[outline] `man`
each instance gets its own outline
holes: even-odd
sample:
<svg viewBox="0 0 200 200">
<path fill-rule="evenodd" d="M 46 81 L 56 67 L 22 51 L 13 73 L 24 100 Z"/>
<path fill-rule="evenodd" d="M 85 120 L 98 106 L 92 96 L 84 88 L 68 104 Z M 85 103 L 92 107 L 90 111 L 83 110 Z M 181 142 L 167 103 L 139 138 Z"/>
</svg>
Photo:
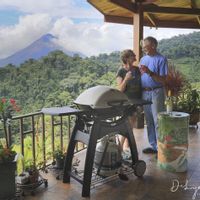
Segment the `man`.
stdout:
<svg viewBox="0 0 200 200">
<path fill-rule="evenodd" d="M 157 148 L 158 126 L 158 121 L 157 114 L 160 112 L 165 110 L 164 102 L 165 98 L 164 85 L 168 70 L 167 59 L 163 56 L 157 52 L 157 45 L 158 43 L 156 39 L 152 37 L 146 37 L 142 42 L 143 51 L 146 55 L 141 58 L 139 66 L 142 76 L 141 75 L 142 89 L 142 98 L 152 102 L 152 104 L 146 105 L 144 106 L 144 110 L 147 126 L 148 139 L 151 146 L 145 149 L 143 149 L 143 153 L 157 153 Z"/>
</svg>

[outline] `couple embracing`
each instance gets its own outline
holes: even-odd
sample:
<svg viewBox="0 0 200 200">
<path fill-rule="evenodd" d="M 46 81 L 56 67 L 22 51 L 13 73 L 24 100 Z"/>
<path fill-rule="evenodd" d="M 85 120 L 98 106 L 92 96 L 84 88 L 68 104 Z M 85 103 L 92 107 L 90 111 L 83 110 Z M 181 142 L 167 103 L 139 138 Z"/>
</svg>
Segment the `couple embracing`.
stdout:
<svg viewBox="0 0 200 200">
<path fill-rule="evenodd" d="M 136 61 L 136 57 L 133 51 L 129 49 L 123 51 L 121 55 L 121 59 L 123 63 L 123 67 L 120 68 L 117 73 L 117 81 L 118 89 L 126 94 L 130 99 L 135 98 L 141 98 L 148 101 L 152 101 L 152 104 L 145 105 L 143 106 L 146 120 L 148 137 L 150 147 L 143 149 L 143 153 L 157 153 L 158 122 L 157 115 L 159 112 L 164 111 L 165 107 L 164 105 L 165 97 L 164 85 L 168 70 L 167 59 L 159 53 L 157 51 L 157 47 L 158 43 L 156 39 L 152 37 L 146 37 L 142 42 L 142 48 L 145 55 L 141 59 L 138 68 L 132 64 Z M 125 153 L 129 151 L 128 143 L 124 137 L 120 135 L 120 144 L 122 148 Z M 133 128 L 133 122 L 135 119 L 135 113 L 129 113 L 130 116 L 129 119 L 131 125 Z"/>
</svg>

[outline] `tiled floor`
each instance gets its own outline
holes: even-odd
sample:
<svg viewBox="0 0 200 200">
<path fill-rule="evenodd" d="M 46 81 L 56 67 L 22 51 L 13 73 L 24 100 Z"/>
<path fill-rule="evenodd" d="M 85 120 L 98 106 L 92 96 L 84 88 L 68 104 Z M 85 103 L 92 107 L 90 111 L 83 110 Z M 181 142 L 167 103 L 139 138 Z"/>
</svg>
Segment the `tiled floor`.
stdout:
<svg viewBox="0 0 200 200">
<path fill-rule="evenodd" d="M 146 135 L 146 129 L 135 129 L 134 133 L 136 140 L 139 153 L 139 158 L 145 161 L 147 165 L 147 168 L 143 178 L 138 178 L 133 174 L 130 175 L 128 181 L 123 181 L 117 178 L 117 179 L 92 189 L 90 198 L 82 198 L 81 196 L 82 186 L 78 183 L 75 180 L 71 179 L 71 184 L 63 184 L 61 180 L 56 180 L 56 174 L 52 171 L 46 175 L 48 179 L 49 186 L 45 190 L 45 186 L 41 186 L 37 190 L 34 196 L 26 195 L 24 199 L 27 200 L 77 200 L 81 199 L 104 200 L 179 200 L 183 200 L 200 199 L 200 131 L 194 128 L 190 128 L 189 138 L 188 161 L 188 168 L 187 172 L 183 173 L 172 173 L 162 170 L 157 166 L 157 162 L 154 155 L 146 155 L 142 153 L 142 149 L 148 145 Z M 180 185 L 174 193 L 170 191 L 173 182 L 175 183 L 179 183 L 183 185 L 188 182 L 187 186 L 184 190 Z"/>
</svg>

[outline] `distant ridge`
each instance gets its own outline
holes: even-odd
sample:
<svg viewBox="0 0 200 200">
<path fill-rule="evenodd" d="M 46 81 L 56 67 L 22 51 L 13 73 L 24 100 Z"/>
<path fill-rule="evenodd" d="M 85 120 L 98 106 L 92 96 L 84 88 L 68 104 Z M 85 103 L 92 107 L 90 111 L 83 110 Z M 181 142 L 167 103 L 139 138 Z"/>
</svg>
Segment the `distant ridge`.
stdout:
<svg viewBox="0 0 200 200">
<path fill-rule="evenodd" d="M 3 67 L 9 64 L 12 64 L 18 66 L 24 62 L 25 61 L 32 58 L 37 60 L 44 56 L 48 55 L 48 53 L 49 53 L 56 50 L 61 50 L 65 53 L 70 56 L 72 56 L 75 54 L 80 54 L 78 55 L 83 56 L 81 53 L 68 51 L 64 50 L 61 46 L 55 44 L 53 40 L 57 38 L 51 34 L 46 34 L 25 48 L 21 50 L 6 58 L 2 59 L 0 59 L 0 67 Z"/>
</svg>

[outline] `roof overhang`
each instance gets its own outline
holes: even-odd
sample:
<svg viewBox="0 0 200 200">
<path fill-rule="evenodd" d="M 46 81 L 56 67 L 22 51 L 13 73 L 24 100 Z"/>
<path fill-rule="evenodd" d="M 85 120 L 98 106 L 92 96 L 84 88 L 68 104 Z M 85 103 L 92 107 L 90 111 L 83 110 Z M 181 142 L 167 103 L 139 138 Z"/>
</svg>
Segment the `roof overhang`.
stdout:
<svg viewBox="0 0 200 200">
<path fill-rule="evenodd" d="M 183 28 L 200 29 L 200 0 L 134 0 L 87 0 L 91 4 L 104 15 L 105 22 L 120 23 L 125 24 L 129 24 L 133 25 L 134 21 L 133 19 L 135 14 L 142 11 L 144 16 L 143 23 L 144 26 L 153 27 L 179 28 Z"/>
</svg>

